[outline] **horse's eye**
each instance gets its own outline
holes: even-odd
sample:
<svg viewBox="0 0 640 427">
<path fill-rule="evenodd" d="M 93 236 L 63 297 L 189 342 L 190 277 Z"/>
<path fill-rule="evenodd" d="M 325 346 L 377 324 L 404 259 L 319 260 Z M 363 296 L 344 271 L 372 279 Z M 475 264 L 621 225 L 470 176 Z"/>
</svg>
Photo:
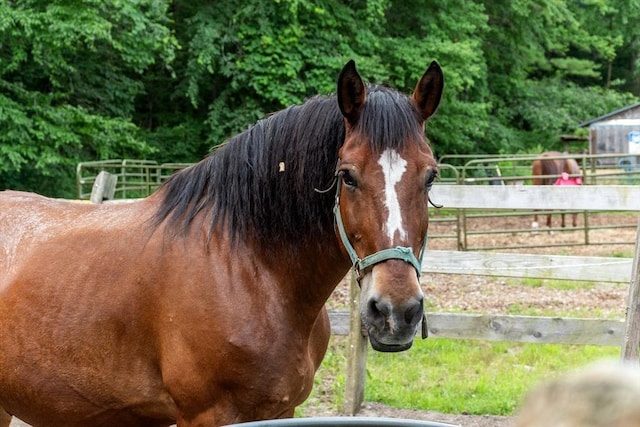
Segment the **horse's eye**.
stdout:
<svg viewBox="0 0 640 427">
<path fill-rule="evenodd" d="M 428 173 L 427 178 L 425 185 L 425 189 L 427 192 L 430 191 L 431 188 L 437 176 L 437 170 L 432 170 Z"/>
<path fill-rule="evenodd" d="M 356 181 L 348 170 L 346 170 L 342 172 L 342 179 L 345 185 L 348 187 L 354 188 L 358 186 Z"/>
</svg>

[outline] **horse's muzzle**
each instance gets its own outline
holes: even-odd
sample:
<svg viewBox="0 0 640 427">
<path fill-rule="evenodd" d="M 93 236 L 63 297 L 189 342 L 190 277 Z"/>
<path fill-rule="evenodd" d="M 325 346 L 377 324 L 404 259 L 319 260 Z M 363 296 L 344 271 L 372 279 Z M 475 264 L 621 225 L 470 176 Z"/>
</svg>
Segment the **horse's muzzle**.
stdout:
<svg viewBox="0 0 640 427">
<path fill-rule="evenodd" d="M 361 311 L 362 319 L 367 331 L 371 345 L 375 350 L 383 352 L 398 352 L 406 350 L 411 347 L 419 325 L 423 317 L 423 296 L 413 297 L 401 304 L 391 304 L 388 300 L 371 297 L 366 304 L 366 310 Z"/>
</svg>

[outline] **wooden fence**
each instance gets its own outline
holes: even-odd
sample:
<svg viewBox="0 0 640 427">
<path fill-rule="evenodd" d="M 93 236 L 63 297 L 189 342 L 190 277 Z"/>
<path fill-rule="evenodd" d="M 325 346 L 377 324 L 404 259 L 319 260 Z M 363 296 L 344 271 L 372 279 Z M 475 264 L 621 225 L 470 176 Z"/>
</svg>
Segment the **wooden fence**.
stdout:
<svg viewBox="0 0 640 427">
<path fill-rule="evenodd" d="M 621 358 L 637 361 L 640 342 L 640 279 L 637 274 L 640 248 L 637 235 L 634 258 L 559 256 L 486 252 L 427 251 L 424 257 L 422 274 L 435 273 L 484 275 L 499 277 L 543 278 L 615 282 L 626 282 L 630 284 L 626 320 L 574 319 L 527 316 L 427 313 L 427 319 L 429 338 L 455 338 L 540 343 L 584 344 L 621 346 Z M 448 208 L 473 209 L 567 209 L 605 211 L 640 211 L 640 186 L 604 186 L 594 185 L 575 187 L 549 186 L 466 186 L 439 184 L 432 191 L 432 199 Z M 344 413 L 355 415 L 363 402 L 366 372 L 367 339 L 363 335 L 358 308 L 359 287 L 352 281 L 350 294 L 351 310 L 334 310 L 330 313 L 333 334 L 349 334 Z"/>
</svg>

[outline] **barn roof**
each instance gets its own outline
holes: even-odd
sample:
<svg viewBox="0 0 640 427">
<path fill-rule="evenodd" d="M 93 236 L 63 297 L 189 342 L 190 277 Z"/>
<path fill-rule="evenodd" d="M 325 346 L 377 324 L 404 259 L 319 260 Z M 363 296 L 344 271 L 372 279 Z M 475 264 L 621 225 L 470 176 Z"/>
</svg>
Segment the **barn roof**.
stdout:
<svg viewBox="0 0 640 427">
<path fill-rule="evenodd" d="M 604 121 L 614 117 L 621 114 L 637 108 L 640 110 L 640 102 L 633 104 L 614 111 L 579 124 L 578 127 L 586 127 L 597 122 Z"/>
</svg>

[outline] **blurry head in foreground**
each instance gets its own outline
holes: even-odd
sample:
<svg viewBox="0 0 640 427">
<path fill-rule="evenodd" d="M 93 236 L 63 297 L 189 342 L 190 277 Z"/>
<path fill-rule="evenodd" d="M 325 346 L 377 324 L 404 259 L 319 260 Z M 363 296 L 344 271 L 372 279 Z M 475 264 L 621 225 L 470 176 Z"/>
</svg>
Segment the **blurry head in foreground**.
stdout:
<svg viewBox="0 0 640 427">
<path fill-rule="evenodd" d="M 611 362 L 591 365 L 581 370 L 543 384 L 532 390 L 527 396 L 517 416 L 515 427 L 640 427 L 640 367 L 636 365 L 624 365 L 620 363 Z"/>
</svg>

